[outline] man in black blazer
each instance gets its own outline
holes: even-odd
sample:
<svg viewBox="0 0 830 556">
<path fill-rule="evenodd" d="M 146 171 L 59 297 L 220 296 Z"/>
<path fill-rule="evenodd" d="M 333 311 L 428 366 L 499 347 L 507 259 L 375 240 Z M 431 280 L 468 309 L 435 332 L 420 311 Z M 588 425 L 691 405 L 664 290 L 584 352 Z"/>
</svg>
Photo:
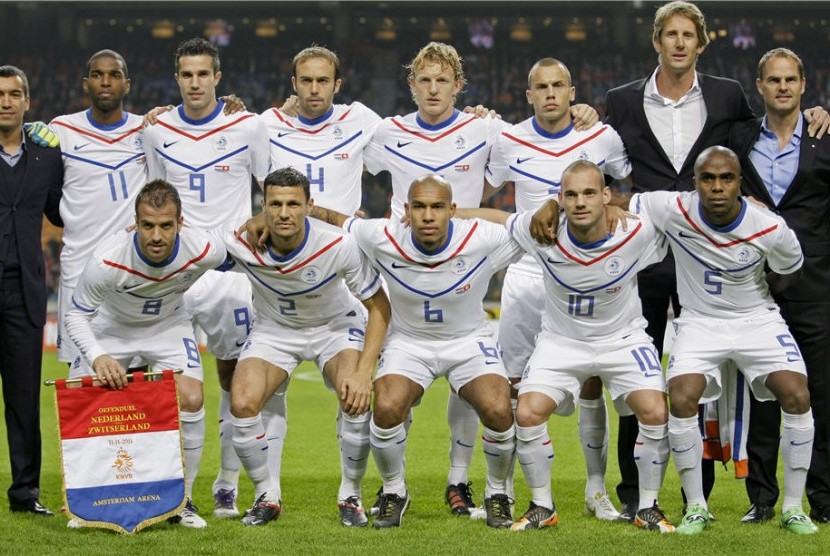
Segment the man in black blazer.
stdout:
<svg viewBox="0 0 830 556">
<path fill-rule="evenodd" d="M 830 381 L 830 237 L 830 139 L 817 140 L 806 135 L 807 124 L 800 111 L 800 100 L 805 88 L 803 64 L 797 55 L 788 49 L 778 48 L 766 53 L 759 62 L 756 86 L 764 100 L 765 116 L 733 127 L 729 141 L 741 158 L 743 193 L 759 200 L 784 218 L 797 235 L 805 256 L 801 281 L 774 297 L 800 349 L 807 367 L 815 434 L 806 490 L 812 518 L 820 523 L 830 523 Z M 781 412 L 776 402 L 759 402 L 752 398 L 748 438 L 749 474 L 745 487 L 752 506 L 743 521 L 758 522 L 772 517 L 779 492 L 776 476 Z"/>
<path fill-rule="evenodd" d="M 0 71 L 0 365 L 12 477 L 12 484 L 8 491 L 11 511 L 53 515 L 38 501 L 41 460 L 40 409 L 41 361 L 47 297 L 41 239 L 42 217 L 44 213 L 55 225 L 62 226 L 59 211 L 63 173 L 60 150 L 40 147 L 25 139 L 22 129 L 24 115 L 29 106 L 29 88 L 25 73 L 13 66 L 1 66 Z"/>
</svg>

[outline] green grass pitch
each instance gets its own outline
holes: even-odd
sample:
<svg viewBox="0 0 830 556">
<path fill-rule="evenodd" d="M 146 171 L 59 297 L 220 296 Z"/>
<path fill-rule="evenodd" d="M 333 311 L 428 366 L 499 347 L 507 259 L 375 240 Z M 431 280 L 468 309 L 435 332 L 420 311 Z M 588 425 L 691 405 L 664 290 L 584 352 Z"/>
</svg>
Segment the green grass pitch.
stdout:
<svg viewBox="0 0 830 556">
<path fill-rule="evenodd" d="M 368 554 L 635 554 L 830 554 L 829 529 L 823 526 L 818 535 L 803 538 L 781 531 L 775 521 L 757 527 L 738 524 L 747 504 L 743 483 L 734 479 L 732 469 L 717 468 L 717 482 L 709 504 L 717 519 L 700 537 L 662 536 L 619 523 L 602 523 L 583 514 L 584 465 L 577 437 L 576 417 L 552 419 L 549 426 L 554 445 L 553 486 L 561 524 L 553 529 L 520 533 L 488 529 L 483 522 L 451 516 L 443 500 L 448 461 L 448 432 L 445 415 L 447 388 L 445 380 L 435 383 L 416 410 L 407 448 L 407 481 L 413 500 L 402 527 L 394 530 L 348 529 L 339 525 L 336 501 L 339 467 L 335 428 L 336 400 L 324 387 L 313 364 L 305 364 L 297 370 L 288 391 L 289 426 L 282 471 L 284 512 L 277 522 L 255 529 L 245 528 L 236 520 L 213 519 L 211 487 L 219 459 L 217 426 L 218 390 L 214 363 L 209 355 L 206 359 L 205 397 L 208 422 L 204 454 L 193 500 L 209 523 L 205 530 L 189 530 L 163 523 L 128 537 L 100 529 L 68 530 L 65 515 L 48 518 L 9 513 L 0 507 L 0 554 L 219 554 Z M 42 394 L 43 467 L 41 500 L 52 510 L 61 508 L 62 499 L 53 388 L 44 386 Z M 675 523 L 682 515 L 678 476 L 671 462 L 660 502 Z M 484 484 L 484 458 L 478 442 L 470 475 L 479 504 Z M 619 477 L 616 464 L 615 418 L 612 414 L 612 430 L 607 484 L 611 494 Z M 64 378 L 65 366 L 57 362 L 53 353 L 44 355 L 44 378 Z M 363 489 L 364 502 L 370 506 L 380 480 L 372 462 Z M 10 481 L 7 442 L 0 443 L 0 483 L 6 489 Z M 515 515 L 526 510 L 529 495 L 518 470 Z M 240 481 L 240 507 L 252 503 L 253 491 L 244 473 Z"/>
</svg>

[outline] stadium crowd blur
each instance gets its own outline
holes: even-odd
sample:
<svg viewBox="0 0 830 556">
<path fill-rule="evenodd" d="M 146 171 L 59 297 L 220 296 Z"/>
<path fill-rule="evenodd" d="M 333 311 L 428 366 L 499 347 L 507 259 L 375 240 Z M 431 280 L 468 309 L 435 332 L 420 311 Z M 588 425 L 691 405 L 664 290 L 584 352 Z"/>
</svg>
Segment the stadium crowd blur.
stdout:
<svg viewBox="0 0 830 556">
<path fill-rule="evenodd" d="M 265 37 L 240 22 L 191 18 L 166 39 L 153 38 L 147 28 L 132 24 L 125 34 L 120 28 L 125 20 L 87 20 L 83 39 L 57 48 L 38 49 L 31 43 L 13 45 L 5 53 L 5 61 L 19 66 L 28 74 L 33 94 L 28 119 L 49 121 L 56 116 L 84 109 L 88 104 L 80 84 L 89 55 L 102 48 L 113 48 L 127 59 L 133 88 L 126 100 L 127 109 L 140 115 L 152 107 L 177 102 L 180 97 L 173 75 L 172 52 L 181 40 L 204 33 L 220 44 L 223 77 L 219 87 L 219 94 L 236 93 L 254 113 L 279 105 L 291 92 L 291 59 L 296 52 L 314 42 L 335 49 L 341 58 L 343 83 L 335 103 L 363 102 L 382 116 L 413 112 L 404 66 L 430 38 L 453 44 L 463 56 L 468 83 L 457 102 L 458 106 L 482 104 L 495 110 L 508 122 L 519 122 L 532 114 L 525 97 L 528 69 L 539 58 L 552 55 L 564 61 L 571 70 L 577 102 L 591 104 L 603 116 L 606 90 L 651 73 L 658 63 L 650 42 L 650 11 L 630 34 L 629 47 L 623 47 L 607 32 L 598 32 L 609 20 L 593 15 L 576 39 L 565 36 L 574 26 L 549 26 L 539 17 L 523 29 L 530 34 L 515 34 L 518 25 L 494 20 L 459 16 L 450 21 L 432 18 L 432 31 L 421 26 L 392 26 L 394 38 L 380 39 L 383 25 L 354 21 L 345 41 L 331 32 L 331 23 L 319 25 L 319 36 L 307 27 L 294 33 L 281 31 L 272 37 Z M 830 106 L 830 59 L 826 55 L 828 40 L 827 20 L 810 20 L 810 25 L 794 20 L 811 32 L 782 32 L 777 18 L 757 19 L 750 25 L 743 16 L 712 18 L 707 14 L 713 41 L 699 60 L 698 71 L 736 79 L 741 83 L 756 114 L 764 111 L 754 83 L 757 61 L 769 47 L 785 45 L 801 55 L 807 71 L 807 91 L 802 100 L 802 106 Z M 364 176 L 362 209 L 370 216 L 382 216 L 388 207 L 388 176 Z M 55 237 L 45 237 L 49 287 L 57 288 L 59 243 Z M 513 211 L 513 193 L 508 188 L 492 199 L 490 205 Z M 449 34 L 435 34 L 436 28 Z"/>
</svg>

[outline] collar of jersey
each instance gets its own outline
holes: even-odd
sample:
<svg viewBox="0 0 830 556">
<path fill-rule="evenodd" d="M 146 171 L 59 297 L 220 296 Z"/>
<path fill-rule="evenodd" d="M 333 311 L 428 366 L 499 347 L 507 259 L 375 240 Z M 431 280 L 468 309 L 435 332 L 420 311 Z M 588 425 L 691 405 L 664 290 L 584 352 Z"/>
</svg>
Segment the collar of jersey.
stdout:
<svg viewBox="0 0 830 556">
<path fill-rule="evenodd" d="M 180 118 L 185 122 L 192 125 L 197 125 L 195 126 L 206 124 L 218 116 L 224 108 L 224 103 L 220 98 L 218 100 L 216 108 L 208 115 L 202 119 L 196 120 L 190 118 L 186 116 L 183 104 L 179 105 L 177 109 Z"/>
<path fill-rule="evenodd" d="M 270 244 L 267 247 L 267 251 L 269 255 L 275 262 L 282 263 L 290 260 L 303 250 L 308 240 L 310 233 L 310 222 L 307 217 L 305 220 L 305 226 L 304 237 L 300 245 L 295 249 L 286 255 L 285 256 L 281 256 L 274 252 Z"/>
<path fill-rule="evenodd" d="M 598 248 L 610 239 L 613 235 L 609 233 L 604 237 L 598 240 L 591 242 L 585 243 L 581 242 L 574 237 L 569 227 L 566 227 L 567 234 L 569 239 L 575 247 L 582 249 L 588 250 Z"/>
<path fill-rule="evenodd" d="M 133 241 L 136 252 L 140 260 L 152 268 L 162 268 L 173 262 L 177 256 L 180 244 L 180 235 L 177 234 L 173 250 L 169 258 L 161 262 L 157 263 L 151 261 L 145 257 L 140 248 L 138 241 L 138 232 L 136 231 L 133 237 Z"/>
<path fill-rule="evenodd" d="M 453 224 L 452 220 L 450 220 L 447 233 L 447 237 L 445 243 L 441 247 L 437 249 L 432 251 L 428 251 L 423 248 L 417 241 L 415 237 L 414 232 L 411 232 L 411 239 L 414 246 L 419 252 L 423 254 L 428 256 L 432 256 L 440 254 L 448 247 L 451 242 L 453 233 Z"/>
<path fill-rule="evenodd" d="M 426 130 L 431 131 L 435 131 L 440 130 L 452 124 L 458 117 L 460 113 L 457 109 L 453 109 L 453 112 L 450 117 L 446 120 L 440 123 L 435 125 L 431 125 L 427 123 L 416 113 L 416 121 L 419 126 Z"/>
<path fill-rule="evenodd" d="M 314 119 L 308 119 L 299 114 L 297 116 L 298 121 L 308 126 L 313 126 L 318 124 L 330 118 L 334 111 L 333 105 L 331 106 L 328 111 L 324 114 Z"/>
<path fill-rule="evenodd" d="M 540 135 L 546 138 L 553 139 L 561 138 L 565 136 L 573 130 L 573 121 L 564 129 L 558 132 L 552 133 L 548 132 L 541 127 L 538 123 L 535 116 L 532 119 L 532 124 L 535 131 Z"/>
<path fill-rule="evenodd" d="M 740 212 L 733 222 L 730 223 L 725 226 L 721 227 L 709 222 L 705 217 L 701 206 L 699 196 L 698 198 L 698 210 L 701 220 L 707 227 L 716 232 L 723 233 L 728 233 L 735 229 L 742 221 L 747 209 L 747 203 L 740 197 L 738 197 L 738 201 L 742 204 Z"/>
<path fill-rule="evenodd" d="M 91 109 L 88 109 L 86 112 L 87 119 L 90 125 L 97 129 L 101 131 L 109 131 L 117 129 L 122 126 L 127 122 L 128 118 L 128 113 L 123 111 L 123 116 L 120 122 L 117 122 L 113 124 L 102 124 L 98 122 L 93 119 Z"/>
</svg>

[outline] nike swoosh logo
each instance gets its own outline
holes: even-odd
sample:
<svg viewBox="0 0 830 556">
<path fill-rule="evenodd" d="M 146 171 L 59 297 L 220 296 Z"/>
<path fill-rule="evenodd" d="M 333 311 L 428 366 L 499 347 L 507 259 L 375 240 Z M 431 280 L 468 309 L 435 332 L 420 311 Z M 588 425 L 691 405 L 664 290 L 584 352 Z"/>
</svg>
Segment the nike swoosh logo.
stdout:
<svg viewBox="0 0 830 556">
<path fill-rule="evenodd" d="M 787 362 L 792 362 L 799 361 L 803 360 L 799 357 L 789 356 L 788 355 Z"/>
<path fill-rule="evenodd" d="M 790 443 L 793 446 L 800 446 L 808 444 L 813 442 L 813 440 L 812 439 L 802 442 L 798 442 L 791 440 Z"/>
<path fill-rule="evenodd" d="M 625 340 L 626 339 L 632 336 L 634 334 L 632 333 L 633 334 L 628 334 L 622 337 L 621 339 Z"/>
<path fill-rule="evenodd" d="M 408 265 L 404 265 L 393 262 L 390 266 L 394 269 L 399 269 L 408 268 Z"/>
<path fill-rule="evenodd" d="M 672 452 L 677 453 L 681 453 L 686 452 L 694 448 L 694 445 L 692 445 L 687 448 L 683 449 L 681 449 L 671 448 Z"/>
<path fill-rule="evenodd" d="M 552 264 L 563 264 L 566 262 L 564 261 L 555 261 L 549 258 L 547 258 L 547 261 Z"/>
<path fill-rule="evenodd" d="M 347 456 L 348 460 L 351 461 L 357 462 L 362 461 L 368 458 L 368 454 L 366 457 L 362 458 L 354 458 L 350 456 Z"/>
<path fill-rule="evenodd" d="M 662 374 L 660 373 L 644 373 L 644 377 L 647 378 L 649 378 L 659 376 Z"/>
<path fill-rule="evenodd" d="M 485 361 L 485 365 L 489 365 L 498 364 L 498 361 Z"/>
<path fill-rule="evenodd" d="M 516 164 L 521 164 L 526 161 L 530 160 L 534 157 L 528 157 L 524 158 L 517 158 L 516 160 Z"/>
<path fill-rule="evenodd" d="M 474 448 L 474 445 L 468 445 L 463 443 L 459 440 L 457 440 L 456 443 L 457 444 L 463 447 L 470 448 Z"/>
<path fill-rule="evenodd" d="M 174 141 L 172 142 L 164 142 L 163 144 L 163 148 L 165 148 L 165 149 L 177 143 L 178 143 L 178 141 Z"/>
<path fill-rule="evenodd" d="M 277 136 L 279 137 L 277 138 L 281 138 L 283 137 L 295 133 L 293 132 L 279 132 Z"/>
<path fill-rule="evenodd" d="M 76 145 L 73 147 L 75 151 L 78 151 L 84 148 L 90 144 L 91 143 L 85 143 L 87 144 L 77 145 Z"/>
<path fill-rule="evenodd" d="M 188 363 L 187 366 L 187 368 L 197 368 L 201 366 L 198 364 L 194 364 Z"/>
<path fill-rule="evenodd" d="M 400 148 L 402 148 L 412 143 L 412 141 L 408 142 L 402 142 L 398 141 L 397 143 L 397 147 Z"/>
<path fill-rule="evenodd" d="M 601 449 L 605 446 L 602 444 L 601 444 L 597 446 L 592 445 L 589 441 L 586 445 L 589 449 Z"/>
<path fill-rule="evenodd" d="M 653 459 L 652 464 L 657 465 L 662 465 L 667 463 L 668 461 L 669 460 L 660 461 L 654 460 Z"/>
<path fill-rule="evenodd" d="M 241 347 L 245 344 L 245 340 L 241 341 L 243 342 L 235 342 L 235 343 L 237 347 Z"/>
<path fill-rule="evenodd" d="M 682 231 L 679 231 L 678 234 L 680 237 L 690 239 L 695 239 L 696 237 L 695 235 L 691 235 L 687 234 Z"/>
</svg>

